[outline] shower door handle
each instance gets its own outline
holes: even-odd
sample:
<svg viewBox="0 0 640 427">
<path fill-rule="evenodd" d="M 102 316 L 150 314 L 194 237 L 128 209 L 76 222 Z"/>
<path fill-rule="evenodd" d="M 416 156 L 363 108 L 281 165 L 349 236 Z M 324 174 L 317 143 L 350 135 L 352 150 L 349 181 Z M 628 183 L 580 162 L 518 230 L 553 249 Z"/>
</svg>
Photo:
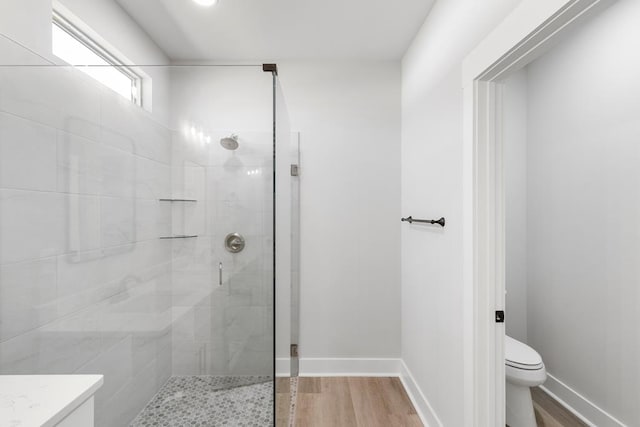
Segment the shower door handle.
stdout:
<svg viewBox="0 0 640 427">
<path fill-rule="evenodd" d="M 218 283 L 220 287 L 221 286 L 223 285 L 223 263 L 221 262 L 219 262 L 219 273 L 218 277 L 219 279 Z"/>
</svg>

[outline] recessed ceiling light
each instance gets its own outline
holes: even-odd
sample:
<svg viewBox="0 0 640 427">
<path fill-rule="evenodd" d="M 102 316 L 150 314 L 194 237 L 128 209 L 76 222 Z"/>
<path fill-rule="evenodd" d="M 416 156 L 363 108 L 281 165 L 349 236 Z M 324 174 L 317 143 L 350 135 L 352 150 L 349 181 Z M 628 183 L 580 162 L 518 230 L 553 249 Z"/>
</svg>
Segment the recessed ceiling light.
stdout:
<svg viewBox="0 0 640 427">
<path fill-rule="evenodd" d="M 206 7 L 209 7 L 214 5 L 219 1 L 217 0 L 192 0 L 199 5 Z"/>
</svg>

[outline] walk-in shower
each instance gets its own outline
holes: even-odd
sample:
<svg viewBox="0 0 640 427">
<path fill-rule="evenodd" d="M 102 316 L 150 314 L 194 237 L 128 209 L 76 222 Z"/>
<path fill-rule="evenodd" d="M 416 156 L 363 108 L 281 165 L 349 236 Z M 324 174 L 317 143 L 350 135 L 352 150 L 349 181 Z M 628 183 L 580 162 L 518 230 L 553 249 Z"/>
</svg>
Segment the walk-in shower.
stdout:
<svg viewBox="0 0 640 427">
<path fill-rule="evenodd" d="M 1 374 L 104 374 L 104 385 L 96 395 L 96 425 L 106 427 L 133 425 L 271 425 L 273 418 L 276 287 L 289 285 L 292 200 L 282 200 L 278 185 L 291 186 L 288 161 L 291 148 L 283 104 L 274 98 L 279 84 L 275 71 L 264 72 L 261 66 L 193 66 L 140 65 L 142 106 L 135 104 L 73 67 L 57 65 L 9 39 L 0 36 L 0 358 Z M 277 255 L 283 244 L 286 259 Z"/>
</svg>

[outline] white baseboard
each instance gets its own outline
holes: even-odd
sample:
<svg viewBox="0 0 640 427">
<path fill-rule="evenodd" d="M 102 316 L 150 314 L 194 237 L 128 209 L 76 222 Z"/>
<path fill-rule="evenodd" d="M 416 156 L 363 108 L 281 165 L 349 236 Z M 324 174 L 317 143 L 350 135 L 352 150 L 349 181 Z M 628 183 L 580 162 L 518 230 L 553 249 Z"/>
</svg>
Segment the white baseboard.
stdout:
<svg viewBox="0 0 640 427">
<path fill-rule="evenodd" d="M 418 385 L 404 361 L 401 361 L 401 368 L 400 379 L 414 407 L 425 427 L 441 427 L 443 426 L 441 422 L 430 404 Z"/>
<path fill-rule="evenodd" d="M 276 358 L 275 363 L 275 371 L 276 377 L 289 377 L 290 375 L 290 362 L 291 364 L 290 358 L 286 357 L 288 358 Z"/>
<path fill-rule="evenodd" d="M 552 375 L 547 373 L 547 380 L 541 388 L 559 403 L 591 427 L 626 427 L 624 424 L 573 389 Z"/>
<path fill-rule="evenodd" d="M 300 376 L 312 376 L 316 377 L 339 376 L 368 376 L 375 377 L 388 376 L 395 377 L 399 376 L 401 359 L 385 358 L 300 358 Z"/>
</svg>

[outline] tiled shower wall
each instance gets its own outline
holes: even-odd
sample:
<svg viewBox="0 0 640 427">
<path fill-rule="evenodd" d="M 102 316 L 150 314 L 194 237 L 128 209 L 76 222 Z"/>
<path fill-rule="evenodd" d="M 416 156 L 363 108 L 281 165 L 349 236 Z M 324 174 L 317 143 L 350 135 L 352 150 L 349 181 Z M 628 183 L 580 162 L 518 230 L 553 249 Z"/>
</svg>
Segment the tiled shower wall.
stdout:
<svg viewBox="0 0 640 427">
<path fill-rule="evenodd" d="M 171 133 L 148 113 L 101 86 L 77 70 L 52 66 L 31 52 L 0 36 L 0 52 L 4 64 L 34 64 L 30 67 L 0 67 L 0 374 L 99 373 L 105 375 L 105 384 L 97 394 L 96 408 L 97 426 L 125 426 L 138 412 L 170 375 L 172 363 L 171 338 L 171 241 L 158 239 L 171 232 L 171 209 L 157 200 L 171 194 Z"/>
<path fill-rule="evenodd" d="M 207 143 L 188 132 L 175 132 L 173 143 L 173 172 L 174 194 L 198 201 L 173 205 L 174 228 L 179 234 L 198 235 L 196 239 L 174 240 L 172 278 L 174 308 L 173 347 L 173 375 L 273 375 L 273 257 L 272 222 L 273 218 L 272 161 L 272 133 L 239 132 L 240 147 L 234 152 L 223 149 L 218 142 L 226 133 L 214 131 L 208 133 L 211 142 Z M 226 235 L 234 232 L 242 234 L 246 240 L 245 250 L 236 254 L 226 252 L 223 241 Z M 219 276 L 219 263 L 223 264 L 222 277 Z"/>
</svg>

